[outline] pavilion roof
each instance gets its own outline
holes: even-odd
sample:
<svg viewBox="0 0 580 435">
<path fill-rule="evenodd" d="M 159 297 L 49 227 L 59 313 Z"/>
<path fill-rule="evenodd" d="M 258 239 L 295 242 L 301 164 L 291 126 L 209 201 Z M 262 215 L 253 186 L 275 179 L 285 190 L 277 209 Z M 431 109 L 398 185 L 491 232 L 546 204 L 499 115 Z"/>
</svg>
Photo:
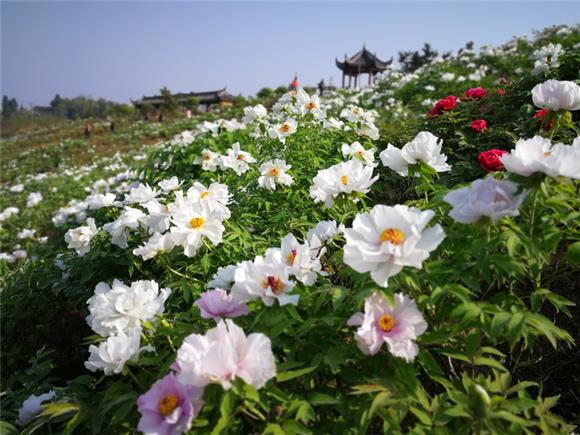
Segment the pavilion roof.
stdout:
<svg viewBox="0 0 580 435">
<path fill-rule="evenodd" d="M 336 63 L 337 67 L 347 73 L 367 73 L 370 71 L 378 72 L 379 71 L 384 71 L 393 61 L 392 57 L 389 61 L 384 61 L 380 59 L 375 54 L 371 53 L 363 44 L 363 48 L 351 57 L 346 56 L 342 62 L 336 59 Z"/>
<path fill-rule="evenodd" d="M 184 103 L 190 98 L 194 97 L 198 99 L 200 104 L 214 104 L 223 101 L 233 101 L 233 97 L 225 88 L 214 91 L 179 93 L 173 94 L 179 103 Z M 164 100 L 162 96 L 158 95 L 156 96 L 144 96 L 139 100 L 132 102 L 136 106 L 140 106 L 145 104 L 158 105 L 162 104 Z"/>
</svg>

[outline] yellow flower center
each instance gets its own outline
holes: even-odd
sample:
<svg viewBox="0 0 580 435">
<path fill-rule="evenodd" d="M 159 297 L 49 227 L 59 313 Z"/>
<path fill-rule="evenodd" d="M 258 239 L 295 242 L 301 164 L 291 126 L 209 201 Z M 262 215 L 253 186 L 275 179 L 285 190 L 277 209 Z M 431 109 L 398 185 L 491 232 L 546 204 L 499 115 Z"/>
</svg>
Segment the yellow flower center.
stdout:
<svg viewBox="0 0 580 435">
<path fill-rule="evenodd" d="M 381 316 L 377 322 L 380 329 L 386 332 L 390 332 L 394 327 L 395 325 L 395 321 L 394 317 L 388 314 L 384 314 L 386 315 Z"/>
<path fill-rule="evenodd" d="M 206 198 L 209 194 L 209 191 L 205 191 L 200 194 L 200 198 L 202 199 Z"/>
<path fill-rule="evenodd" d="M 340 177 L 341 184 L 346 186 L 348 182 L 348 177 L 345 175 L 344 175 Z"/>
<path fill-rule="evenodd" d="M 352 113 L 356 115 L 359 115 L 361 113 L 361 109 L 359 108 L 353 108 Z"/>
<path fill-rule="evenodd" d="M 363 157 L 363 151 L 359 150 L 354 153 L 354 156 L 359 159 L 362 159 Z"/>
<path fill-rule="evenodd" d="M 403 232 L 397 228 L 388 228 L 380 233 L 380 238 L 381 242 L 389 242 L 395 245 L 399 245 L 405 240 L 405 236 Z"/>
<path fill-rule="evenodd" d="M 203 155 L 203 160 L 207 160 L 206 161 L 211 159 L 211 156 L 207 154 Z"/>
<path fill-rule="evenodd" d="M 545 153 L 544 151 L 544 157 L 548 157 L 552 154 L 551 153 L 550 151 L 546 151 Z"/>
<path fill-rule="evenodd" d="M 274 167 L 269 170 L 269 176 L 272 177 L 277 177 L 280 173 L 280 169 L 278 167 Z"/>
<path fill-rule="evenodd" d="M 197 229 L 201 228 L 204 224 L 205 223 L 205 219 L 201 217 L 195 217 L 197 218 L 193 218 L 190 220 L 190 224 L 193 229 Z"/>
<path fill-rule="evenodd" d="M 161 399 L 158 406 L 161 413 L 166 417 L 170 415 L 175 409 L 179 403 L 177 396 L 171 394 Z"/>
<path fill-rule="evenodd" d="M 310 102 L 306 104 L 306 108 L 309 110 L 312 110 L 316 108 L 316 104 L 314 102 Z"/>
<path fill-rule="evenodd" d="M 294 264 L 295 259 L 297 255 L 297 251 L 298 250 L 294 249 L 287 255 L 287 263 L 290 267 L 291 266 Z"/>
<path fill-rule="evenodd" d="M 286 133 L 290 131 L 290 127 L 291 128 L 289 124 L 285 123 L 280 126 L 280 130 L 282 133 Z"/>
<path fill-rule="evenodd" d="M 244 161 L 245 160 L 245 156 L 243 154 L 239 154 L 237 157 L 237 161 L 238 160 Z"/>
<path fill-rule="evenodd" d="M 262 288 L 267 289 L 269 286 L 275 295 L 281 294 L 285 286 L 281 280 L 280 278 L 273 276 L 267 276 L 262 282 Z"/>
</svg>

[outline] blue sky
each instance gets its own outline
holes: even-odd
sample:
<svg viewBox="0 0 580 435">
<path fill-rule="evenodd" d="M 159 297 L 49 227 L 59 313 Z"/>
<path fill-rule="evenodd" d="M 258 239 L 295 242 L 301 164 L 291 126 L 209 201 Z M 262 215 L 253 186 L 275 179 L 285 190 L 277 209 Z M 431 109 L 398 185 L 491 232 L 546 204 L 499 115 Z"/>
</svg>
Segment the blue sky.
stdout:
<svg viewBox="0 0 580 435">
<path fill-rule="evenodd" d="M 580 17 L 580 2 L 322 2 L 145 2 L 137 1 L 111 2 L 95 1 L 55 2 L 1 1 L 1 91 L 23 104 L 47 104 L 56 93 L 66 97 L 84 95 L 124 102 L 157 92 L 164 85 L 174 92 L 213 90 L 226 86 L 234 94 L 251 95 L 264 86 L 274 87 L 287 84 L 297 71 L 301 84 L 314 85 L 323 77 L 340 85 L 340 71 L 334 66 L 334 58 L 353 54 L 364 44 L 382 58 L 397 57 L 398 50 L 419 49 L 425 41 L 441 51 L 456 50 L 472 39 L 477 45 L 503 43 L 515 34 L 526 34 L 552 24 L 576 24 Z"/>
</svg>

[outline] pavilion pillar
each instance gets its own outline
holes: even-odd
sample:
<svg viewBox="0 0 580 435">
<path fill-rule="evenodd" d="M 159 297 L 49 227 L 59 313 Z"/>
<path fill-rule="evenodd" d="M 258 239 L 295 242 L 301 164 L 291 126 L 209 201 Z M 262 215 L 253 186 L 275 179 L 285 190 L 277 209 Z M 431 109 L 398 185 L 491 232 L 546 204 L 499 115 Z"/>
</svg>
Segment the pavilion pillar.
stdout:
<svg viewBox="0 0 580 435">
<path fill-rule="evenodd" d="M 355 89 L 358 89 L 358 75 L 359 74 L 355 75 L 354 84 Z"/>
<path fill-rule="evenodd" d="M 345 86 L 345 74 L 343 70 L 342 72 L 342 88 L 346 87 Z"/>
<path fill-rule="evenodd" d="M 372 71 L 373 70 L 369 71 L 368 82 L 369 87 L 371 84 Z"/>
<path fill-rule="evenodd" d="M 349 80 L 348 87 L 350 90 L 351 86 L 352 80 L 352 75 L 349 75 Z"/>
</svg>

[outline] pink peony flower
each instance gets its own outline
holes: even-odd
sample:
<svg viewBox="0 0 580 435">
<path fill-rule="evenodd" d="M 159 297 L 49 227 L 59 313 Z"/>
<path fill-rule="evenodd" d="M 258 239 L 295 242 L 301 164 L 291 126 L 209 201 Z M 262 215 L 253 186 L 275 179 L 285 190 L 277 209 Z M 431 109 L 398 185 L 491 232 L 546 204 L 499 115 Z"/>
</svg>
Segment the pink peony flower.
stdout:
<svg viewBox="0 0 580 435">
<path fill-rule="evenodd" d="M 372 355 L 378 353 L 382 345 L 386 343 L 390 353 L 409 362 L 413 361 L 418 353 L 418 347 L 414 340 L 426 330 L 428 326 L 413 300 L 401 293 L 395 294 L 395 304 L 394 308 L 380 293 L 377 292 L 365 299 L 364 312 L 355 313 L 348 321 L 348 326 L 360 326 L 355 335 L 359 349 L 365 354 Z"/>
<path fill-rule="evenodd" d="M 146 434 L 158 434 L 171 435 L 184 433 L 191 428 L 191 421 L 200 411 L 203 404 L 201 398 L 203 394 L 203 388 L 182 385 L 175 377 L 172 372 L 153 384 L 149 391 L 140 396 L 137 401 L 138 409 L 141 414 L 141 418 L 138 424 L 138 430 Z"/>
<path fill-rule="evenodd" d="M 480 87 L 475 87 L 477 88 L 472 88 L 466 91 L 464 94 L 466 98 L 475 99 L 480 99 L 484 98 L 487 94 L 487 92 L 484 88 Z"/>
<path fill-rule="evenodd" d="M 202 293 L 199 300 L 194 303 L 200 310 L 201 316 L 206 319 L 211 318 L 215 320 L 226 317 L 232 318 L 248 314 L 248 309 L 245 303 L 234 299 L 231 294 L 220 288 L 216 288 L 216 289 Z"/>
<path fill-rule="evenodd" d="M 471 129 L 475 132 L 479 133 L 486 129 L 487 128 L 487 124 L 486 120 L 482 119 L 477 119 L 479 120 L 474 120 L 470 125 Z"/>
</svg>

